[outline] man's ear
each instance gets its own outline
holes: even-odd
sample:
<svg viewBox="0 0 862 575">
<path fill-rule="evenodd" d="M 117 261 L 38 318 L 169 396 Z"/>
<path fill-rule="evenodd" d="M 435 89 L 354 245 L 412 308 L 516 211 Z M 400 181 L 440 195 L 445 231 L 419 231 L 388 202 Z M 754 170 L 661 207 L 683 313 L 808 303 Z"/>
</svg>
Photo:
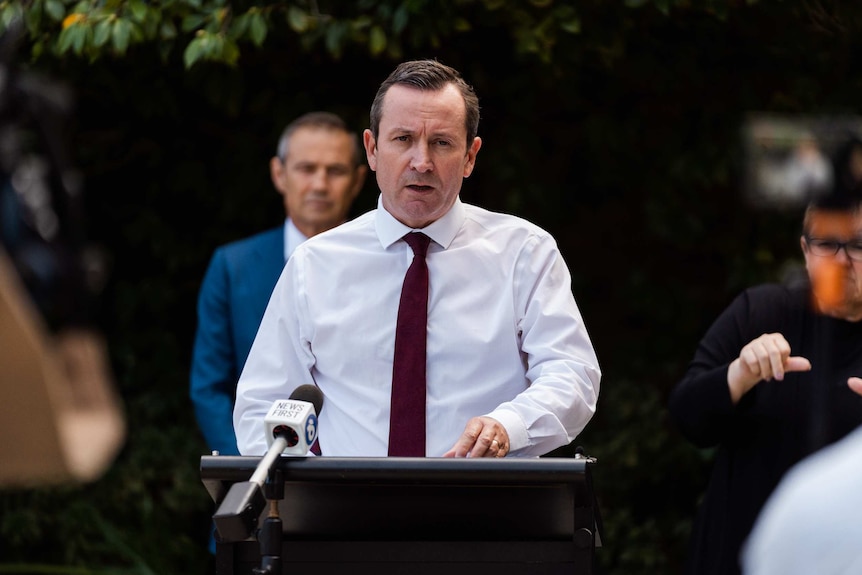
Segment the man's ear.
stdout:
<svg viewBox="0 0 862 575">
<path fill-rule="evenodd" d="M 273 185 L 279 193 L 283 195 L 284 191 L 282 189 L 282 180 L 286 167 L 283 161 L 278 157 L 276 156 L 271 158 L 270 163 L 270 174 Z"/>
<path fill-rule="evenodd" d="M 365 129 L 363 133 L 363 142 L 366 152 L 367 159 L 369 166 L 372 171 L 376 171 L 376 167 L 377 163 L 376 158 L 376 141 L 370 129 Z"/>
<path fill-rule="evenodd" d="M 480 137 L 475 137 L 471 145 L 467 151 L 467 160 L 464 168 L 463 177 L 466 178 L 470 176 L 474 168 L 477 156 L 482 144 L 482 141 Z"/>
</svg>

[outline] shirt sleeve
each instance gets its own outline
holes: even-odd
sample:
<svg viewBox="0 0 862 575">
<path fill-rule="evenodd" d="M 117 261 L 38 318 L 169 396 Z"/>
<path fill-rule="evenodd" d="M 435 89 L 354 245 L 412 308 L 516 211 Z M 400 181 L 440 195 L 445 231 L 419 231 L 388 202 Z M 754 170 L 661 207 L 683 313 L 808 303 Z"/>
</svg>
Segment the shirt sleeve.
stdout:
<svg viewBox="0 0 862 575">
<path fill-rule="evenodd" d="M 217 450 L 223 455 L 237 455 L 238 451 L 232 425 L 233 393 L 237 375 L 237 369 L 230 332 L 229 287 L 225 255 L 220 248 L 214 253 L 204 277 L 198 297 L 197 310 L 198 321 L 193 348 L 190 382 L 190 394 L 198 424 L 210 449 Z"/>
<path fill-rule="evenodd" d="M 526 366 L 527 389 L 499 406 L 489 416 L 501 422 L 509 434 L 510 452 L 512 456 L 538 456 L 571 442 L 584 428 L 595 412 L 601 374 L 597 358 L 572 292 L 570 273 L 553 239 L 547 236 L 533 236 L 526 242 L 517 259 L 513 294 L 519 319 L 517 329 L 520 347 Z"/>
<path fill-rule="evenodd" d="M 304 384 L 314 384 L 310 369 L 313 364 L 313 357 L 301 331 L 303 312 L 305 308 L 305 294 L 298 286 L 302 285 L 302 272 L 291 273 L 299 258 L 291 257 L 284 269 L 273 291 L 248 357 L 239 379 L 233 416 L 239 450 L 242 455 L 263 455 L 267 449 L 264 425 L 264 419 L 274 401 L 288 398 L 293 390 Z"/>
</svg>

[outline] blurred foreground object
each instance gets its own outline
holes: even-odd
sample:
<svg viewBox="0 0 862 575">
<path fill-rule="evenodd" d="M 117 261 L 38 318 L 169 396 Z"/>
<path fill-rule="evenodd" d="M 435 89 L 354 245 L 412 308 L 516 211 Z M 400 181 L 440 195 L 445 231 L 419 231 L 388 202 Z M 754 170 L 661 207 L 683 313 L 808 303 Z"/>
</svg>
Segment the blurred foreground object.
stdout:
<svg viewBox="0 0 862 575">
<path fill-rule="evenodd" d="M 104 341 L 94 332 L 80 328 L 65 329 L 54 335 L 49 334 L 24 290 L 6 253 L 0 248 L 0 431 L 4 437 L 0 445 L 0 486 L 26 486 L 67 481 L 87 481 L 95 479 L 103 473 L 123 443 L 125 428 L 118 401 L 112 390 Z"/>
<path fill-rule="evenodd" d="M 63 86 L 20 71 L 12 63 L 22 32 L 20 21 L 12 23 L 0 39 L 0 435 L 0 487 L 93 480 L 104 472 L 123 442 L 125 431 L 119 404 L 113 392 L 105 345 L 93 324 L 96 299 L 106 279 L 104 259 L 85 239 L 81 179 L 68 157 L 62 128 L 71 111 L 71 95 Z"/>
</svg>

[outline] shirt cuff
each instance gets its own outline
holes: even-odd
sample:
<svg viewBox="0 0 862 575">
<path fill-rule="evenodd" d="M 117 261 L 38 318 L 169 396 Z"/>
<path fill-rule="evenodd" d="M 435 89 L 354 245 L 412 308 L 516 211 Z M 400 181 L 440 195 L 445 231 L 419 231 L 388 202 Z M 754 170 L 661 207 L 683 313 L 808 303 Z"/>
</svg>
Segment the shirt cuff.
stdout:
<svg viewBox="0 0 862 575">
<path fill-rule="evenodd" d="M 509 453 L 513 453 L 529 446 L 529 441 L 526 427 L 519 415 L 515 411 L 508 409 L 498 408 L 486 416 L 497 420 L 504 427 L 508 435 L 509 445 Z"/>
</svg>

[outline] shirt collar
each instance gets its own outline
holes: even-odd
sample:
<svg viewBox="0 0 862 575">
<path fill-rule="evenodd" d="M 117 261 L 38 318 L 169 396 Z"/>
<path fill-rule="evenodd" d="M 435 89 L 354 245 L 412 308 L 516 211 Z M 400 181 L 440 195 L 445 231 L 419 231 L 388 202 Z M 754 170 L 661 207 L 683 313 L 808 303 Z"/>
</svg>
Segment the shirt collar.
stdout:
<svg viewBox="0 0 862 575">
<path fill-rule="evenodd" d="M 289 217 L 285 219 L 284 230 L 284 258 L 286 262 L 297 246 L 299 245 L 308 239 L 295 225 Z"/>
<path fill-rule="evenodd" d="M 386 249 L 407 234 L 413 231 L 420 231 L 428 236 L 436 243 L 445 249 L 451 244 L 466 218 L 466 210 L 458 196 L 449 211 L 440 218 L 422 229 L 413 229 L 396 220 L 382 205 L 382 194 L 378 198 L 378 206 L 375 216 L 376 231 L 382 246 Z"/>
</svg>

